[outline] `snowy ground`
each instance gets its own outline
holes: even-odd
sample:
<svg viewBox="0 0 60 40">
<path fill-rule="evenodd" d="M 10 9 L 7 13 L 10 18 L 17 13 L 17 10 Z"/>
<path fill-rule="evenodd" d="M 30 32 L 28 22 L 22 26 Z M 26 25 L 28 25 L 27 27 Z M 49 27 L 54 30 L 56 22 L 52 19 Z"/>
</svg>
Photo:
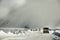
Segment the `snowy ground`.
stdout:
<svg viewBox="0 0 60 40">
<path fill-rule="evenodd" d="M 29 31 L 24 34 L 25 33 L 21 33 L 17 35 L 15 34 L 13 34 L 9 32 L 8 34 L 3 32 L 2 30 L 0 33 L 0 40 L 52 40 L 52 35 L 50 34 L 41 34 L 43 33 L 36 31 L 38 32 Z M 14 37 L 14 35 L 15 35 L 15 36 Z"/>
</svg>

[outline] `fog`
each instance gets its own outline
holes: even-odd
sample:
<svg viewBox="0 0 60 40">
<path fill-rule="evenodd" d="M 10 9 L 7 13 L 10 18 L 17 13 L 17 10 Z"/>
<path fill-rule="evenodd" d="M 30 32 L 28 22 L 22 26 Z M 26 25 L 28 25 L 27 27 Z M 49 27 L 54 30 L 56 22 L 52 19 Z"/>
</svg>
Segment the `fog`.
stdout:
<svg viewBox="0 0 60 40">
<path fill-rule="evenodd" d="M 54 27 L 60 26 L 60 1 L 58 0 L 1 0 L 0 5 L 0 27 L 20 27 L 25 28 L 26 27 L 33 28 L 37 27 L 40 28 L 38 27 L 48 26 L 46 25 L 51 26 L 52 25 Z M 2 7 L 2 8 L 1 9 L 1 7 Z"/>
</svg>

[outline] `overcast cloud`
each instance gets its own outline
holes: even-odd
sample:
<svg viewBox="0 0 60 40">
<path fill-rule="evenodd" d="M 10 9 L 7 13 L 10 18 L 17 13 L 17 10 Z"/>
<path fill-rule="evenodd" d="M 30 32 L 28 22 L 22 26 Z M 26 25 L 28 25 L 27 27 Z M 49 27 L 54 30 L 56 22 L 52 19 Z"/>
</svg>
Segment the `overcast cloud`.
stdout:
<svg viewBox="0 0 60 40">
<path fill-rule="evenodd" d="M 0 6 L 0 21 L 1 19 L 0 23 L 0 27 L 26 27 L 26 26 L 30 28 L 41 27 L 46 26 L 50 25 L 49 26 L 53 25 L 51 26 L 57 26 L 55 27 L 60 26 L 60 1 L 58 0 L 2 0 L 0 3 L 1 3 Z M 2 8 L 1 9 L 1 7 L 2 7 Z"/>
</svg>

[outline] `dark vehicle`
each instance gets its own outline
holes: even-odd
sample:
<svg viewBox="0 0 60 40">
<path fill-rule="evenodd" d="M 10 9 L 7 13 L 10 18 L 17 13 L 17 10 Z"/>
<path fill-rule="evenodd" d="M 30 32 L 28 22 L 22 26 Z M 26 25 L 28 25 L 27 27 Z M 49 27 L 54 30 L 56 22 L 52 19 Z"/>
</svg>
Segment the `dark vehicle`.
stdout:
<svg viewBox="0 0 60 40">
<path fill-rule="evenodd" d="M 49 28 L 45 27 L 43 29 L 43 33 L 49 33 Z"/>
</svg>

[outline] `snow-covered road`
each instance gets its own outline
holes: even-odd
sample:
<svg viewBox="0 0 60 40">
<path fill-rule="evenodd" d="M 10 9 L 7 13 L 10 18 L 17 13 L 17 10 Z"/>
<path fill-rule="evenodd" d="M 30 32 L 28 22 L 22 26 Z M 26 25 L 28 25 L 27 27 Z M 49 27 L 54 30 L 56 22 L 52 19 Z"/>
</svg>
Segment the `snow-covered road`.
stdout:
<svg viewBox="0 0 60 40">
<path fill-rule="evenodd" d="M 52 34 L 43 34 L 39 32 L 26 32 L 25 35 L 21 34 L 20 36 L 15 36 L 17 35 L 13 36 L 13 34 L 10 36 L 11 33 L 6 34 L 6 32 L 4 35 L 4 32 L 1 32 L 0 35 L 0 40 L 52 40 L 52 36 L 53 38 Z M 1 34 L 2 34 L 2 35 L 1 36 Z"/>
</svg>

